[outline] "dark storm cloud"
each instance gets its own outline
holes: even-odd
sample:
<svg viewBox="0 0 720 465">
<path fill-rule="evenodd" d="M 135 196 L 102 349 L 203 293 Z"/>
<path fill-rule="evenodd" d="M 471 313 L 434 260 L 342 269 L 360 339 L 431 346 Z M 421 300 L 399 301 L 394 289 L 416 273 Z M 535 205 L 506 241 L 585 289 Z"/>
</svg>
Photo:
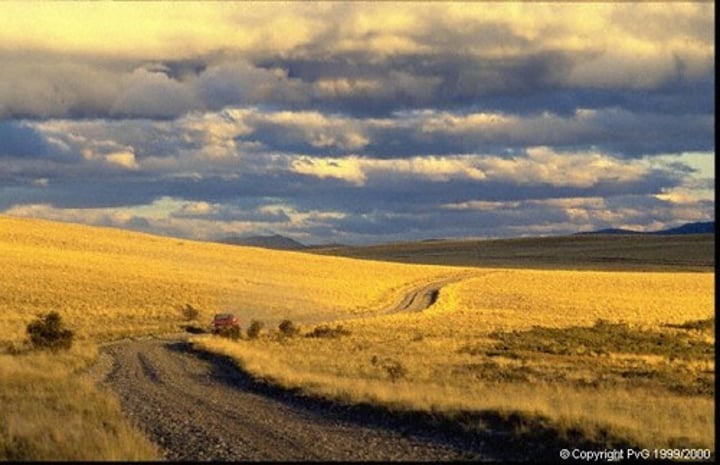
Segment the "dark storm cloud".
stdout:
<svg viewBox="0 0 720 465">
<path fill-rule="evenodd" d="M 3 60 L 10 64 L 0 71 L 0 77 L 7 85 L 0 85 L 0 116 L 19 118 L 75 117 L 148 118 L 165 119 L 178 117 L 190 111 L 213 111 L 235 105 L 260 104 L 296 110 L 307 108 L 359 117 L 386 117 L 395 112 L 429 108 L 459 112 L 478 111 L 499 111 L 530 115 L 548 111 L 561 115 L 570 115 L 578 108 L 619 107 L 632 112 L 712 113 L 712 99 L 706 98 L 714 87 L 714 70 L 699 78 L 686 78 L 681 58 L 676 58 L 678 70 L 661 84 L 645 89 L 629 89 L 613 86 L 603 88 L 566 82 L 566 75 L 585 54 L 550 50 L 499 57 L 484 57 L 455 50 L 449 53 L 406 54 L 380 60 L 370 54 L 346 53 L 301 58 L 286 56 L 252 62 L 233 54 L 200 56 L 183 60 L 138 60 L 120 59 L 116 62 L 79 56 L 63 57 L 4 52 Z"/>
<path fill-rule="evenodd" d="M 11 52 L 0 50 L 0 118 L 31 119 L 62 118 L 133 118 L 172 119 L 192 111 L 219 110 L 228 105 L 265 103 L 269 104 L 294 105 L 307 102 L 309 89 L 282 75 L 282 71 L 253 67 L 244 58 L 236 56 L 221 57 L 221 62 L 216 54 L 180 60 L 164 60 L 129 58 L 113 58 L 78 55 L 60 55 L 32 50 Z"/>
<path fill-rule="evenodd" d="M 45 157 L 52 151 L 44 137 L 32 128 L 12 121 L 0 121 L 0 156 L 5 157 L 21 158 L 30 157 Z"/>
<path fill-rule="evenodd" d="M 463 108 L 474 105 L 481 106 L 486 98 L 504 98 L 520 101 L 527 95 L 551 90 L 559 85 L 562 77 L 572 64 L 572 59 L 566 53 L 549 51 L 536 54 L 498 58 L 470 56 L 456 51 L 442 54 L 414 54 L 398 56 L 379 61 L 370 54 L 351 53 L 313 58 L 276 58 L 257 62 L 257 67 L 287 70 L 288 77 L 310 84 L 316 84 L 312 105 L 325 111 L 360 116 L 386 116 L 396 111 L 430 107 L 442 109 Z M 369 89 L 359 87 L 350 92 L 328 90 L 324 92 L 318 84 L 343 79 L 351 82 L 373 81 L 379 84 Z"/>
<path fill-rule="evenodd" d="M 421 155 L 471 153 L 515 153 L 531 146 L 545 145 L 563 149 L 580 150 L 591 147 L 625 157 L 635 157 L 659 153 L 713 150 L 714 118 L 711 114 L 687 114 L 679 116 L 660 113 L 634 113 L 622 108 L 615 107 L 596 110 L 582 109 L 571 115 L 564 116 L 548 112 L 535 115 L 518 116 L 505 113 L 488 116 L 489 121 L 481 120 L 482 113 L 470 114 L 429 111 L 414 113 L 398 113 L 380 123 L 368 120 L 315 113 L 309 114 L 297 113 L 293 119 L 277 117 L 277 113 L 255 113 L 241 121 L 251 129 L 249 133 L 238 136 L 237 140 L 259 142 L 271 150 L 329 156 L 353 153 L 380 158 L 411 157 Z"/>
<path fill-rule="evenodd" d="M 6 209 L 14 205 L 31 204 L 46 204 L 58 208 L 109 208 L 123 206 L 135 206 L 148 204 L 163 194 L 162 189 L 145 180 L 111 179 L 103 178 L 101 179 L 71 179 L 51 180 L 47 185 L 35 186 L 26 183 L 20 187 L 8 187 L 0 186 L 0 209 Z"/>
<path fill-rule="evenodd" d="M 80 155 L 70 147 L 58 140 L 50 140 L 38 130 L 22 122 L 9 120 L 4 121 L 0 120 L 0 158 L 15 159 L 24 161 L 31 160 L 43 160 L 57 162 L 75 162 Z M 16 162 L 7 159 L 4 163 L 12 167 Z"/>
</svg>

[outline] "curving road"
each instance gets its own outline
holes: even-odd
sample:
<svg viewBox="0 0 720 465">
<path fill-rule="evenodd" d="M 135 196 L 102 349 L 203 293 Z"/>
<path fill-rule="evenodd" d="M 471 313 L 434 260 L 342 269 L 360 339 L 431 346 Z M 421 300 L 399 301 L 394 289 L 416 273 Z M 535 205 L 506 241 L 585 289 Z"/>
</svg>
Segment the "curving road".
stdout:
<svg viewBox="0 0 720 465">
<path fill-rule="evenodd" d="M 168 460 L 259 461 L 406 461 L 489 460 L 482 438 L 444 431 L 425 422 L 383 413 L 377 409 L 346 406 L 310 399 L 255 382 L 225 358 L 194 351 L 183 334 L 161 338 L 116 342 L 102 347 L 100 360 L 89 375 L 115 389 L 128 417 L 158 445 Z M 408 294 L 396 307 L 396 311 L 416 311 L 432 304 L 445 280 L 427 285 Z"/>
<path fill-rule="evenodd" d="M 495 271 L 483 272 L 472 271 L 458 273 L 421 285 L 415 287 L 403 295 L 400 301 L 391 308 L 380 314 L 404 312 L 419 312 L 425 310 L 431 306 L 437 301 L 441 289 L 446 285 L 460 281 L 471 276 L 476 277 L 495 273 Z"/>
</svg>

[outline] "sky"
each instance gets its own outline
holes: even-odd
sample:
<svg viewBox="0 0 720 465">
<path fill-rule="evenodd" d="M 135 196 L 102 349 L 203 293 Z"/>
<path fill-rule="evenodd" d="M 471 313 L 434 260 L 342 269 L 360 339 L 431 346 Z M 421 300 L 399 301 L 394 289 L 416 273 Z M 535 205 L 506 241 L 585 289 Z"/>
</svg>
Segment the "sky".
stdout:
<svg viewBox="0 0 720 465">
<path fill-rule="evenodd" d="M 0 214 L 91 224 L 201 240 L 213 240 L 231 235 L 282 234 L 308 244 L 334 243 L 363 244 L 442 238 L 490 238 L 559 235 L 612 227 L 649 231 L 715 218 L 714 134 L 714 3 L 692 2 L 635 3 L 389 2 L 0 2 Z"/>
</svg>

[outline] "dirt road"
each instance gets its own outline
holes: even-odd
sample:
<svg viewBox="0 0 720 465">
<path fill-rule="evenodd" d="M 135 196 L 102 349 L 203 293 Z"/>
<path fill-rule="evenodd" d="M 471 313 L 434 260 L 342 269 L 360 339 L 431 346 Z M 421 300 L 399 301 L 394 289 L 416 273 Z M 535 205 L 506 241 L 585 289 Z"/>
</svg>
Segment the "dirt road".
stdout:
<svg viewBox="0 0 720 465">
<path fill-rule="evenodd" d="M 380 314 L 403 312 L 419 312 L 424 310 L 433 305 L 439 297 L 440 290 L 446 285 L 460 281 L 469 277 L 478 277 L 496 273 L 496 271 L 486 271 L 482 272 L 474 271 L 457 273 L 425 284 L 415 286 L 407 291 L 395 305 Z"/>
<path fill-rule="evenodd" d="M 334 407 L 329 403 L 307 399 L 258 384 L 242 373 L 230 362 L 222 358 L 194 352 L 184 340 L 166 338 L 114 343 L 103 348 L 103 361 L 110 371 L 102 377 L 118 394 L 125 412 L 164 452 L 166 458 L 173 461 L 188 460 L 314 461 L 473 460 L 486 459 L 481 442 L 436 431 L 406 419 L 368 415 L 364 409 Z"/>
<path fill-rule="evenodd" d="M 313 400 L 255 382 L 224 358 L 194 351 L 181 334 L 168 337 L 119 342 L 106 345 L 92 375 L 98 381 L 108 384 L 119 396 L 125 413 L 159 446 L 169 460 L 333 461 L 490 460 L 481 438 L 444 431 L 422 422 L 381 413 L 377 409 L 334 405 L 326 401 Z M 398 311 L 416 311 L 433 303 L 441 282 L 413 290 L 399 305 Z"/>
</svg>

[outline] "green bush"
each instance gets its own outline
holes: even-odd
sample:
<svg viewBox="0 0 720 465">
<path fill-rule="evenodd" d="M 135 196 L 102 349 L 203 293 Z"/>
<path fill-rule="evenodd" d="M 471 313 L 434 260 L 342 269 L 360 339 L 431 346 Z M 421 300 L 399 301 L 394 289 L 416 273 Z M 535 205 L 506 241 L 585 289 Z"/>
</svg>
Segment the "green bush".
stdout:
<svg viewBox="0 0 720 465">
<path fill-rule="evenodd" d="M 248 338 L 253 339 L 258 338 L 262 330 L 265 326 L 263 322 L 256 320 L 252 320 L 247 330 L 247 334 Z"/>
<path fill-rule="evenodd" d="M 60 314 L 53 311 L 38 317 L 35 320 L 28 324 L 26 330 L 31 342 L 32 346 L 37 349 L 48 349 L 53 351 L 57 351 L 62 349 L 67 350 L 72 346 L 74 336 L 74 332 L 64 327 Z"/>
</svg>

